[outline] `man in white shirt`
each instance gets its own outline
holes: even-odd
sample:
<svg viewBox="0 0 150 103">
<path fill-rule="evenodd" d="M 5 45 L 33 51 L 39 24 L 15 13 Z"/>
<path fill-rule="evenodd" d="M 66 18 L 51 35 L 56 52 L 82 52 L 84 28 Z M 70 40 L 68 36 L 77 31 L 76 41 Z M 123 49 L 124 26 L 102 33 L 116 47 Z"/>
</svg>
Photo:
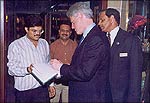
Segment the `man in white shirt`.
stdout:
<svg viewBox="0 0 150 103">
<path fill-rule="evenodd" d="M 26 35 L 16 40 L 9 45 L 8 50 L 8 64 L 7 62 L 8 69 L 8 73 L 12 76 L 14 76 L 15 84 L 14 84 L 16 100 L 17 103 L 41 103 L 49 103 L 49 99 L 48 88 L 45 86 L 41 86 L 37 80 L 31 75 L 31 68 L 32 64 L 41 63 L 48 63 L 50 58 L 49 51 L 49 46 L 48 42 L 44 39 L 40 38 L 43 32 L 43 27 L 42 29 L 43 23 L 43 22 L 41 18 L 39 16 L 35 15 L 31 15 L 27 17 L 25 21 L 25 27 Z"/>
</svg>

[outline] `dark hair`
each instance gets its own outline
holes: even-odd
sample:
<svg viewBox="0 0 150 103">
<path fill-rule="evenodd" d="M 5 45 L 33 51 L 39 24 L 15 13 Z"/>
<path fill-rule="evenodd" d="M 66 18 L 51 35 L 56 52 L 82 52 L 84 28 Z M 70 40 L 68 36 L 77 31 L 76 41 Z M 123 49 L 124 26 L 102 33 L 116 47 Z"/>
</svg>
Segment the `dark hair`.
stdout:
<svg viewBox="0 0 150 103">
<path fill-rule="evenodd" d="M 27 28 L 31 27 L 38 26 L 43 26 L 43 22 L 42 18 L 38 15 L 30 15 L 26 17 L 25 20 L 25 27 L 29 27 Z"/>
<path fill-rule="evenodd" d="M 119 26 L 120 24 L 120 15 L 119 11 L 113 8 L 107 8 L 109 9 L 102 10 L 102 12 L 105 11 L 105 15 L 109 17 L 112 15 L 113 15 L 115 19 Z"/>
<path fill-rule="evenodd" d="M 69 25 L 71 28 L 71 23 L 68 19 L 67 21 L 66 20 L 62 21 L 61 20 L 59 27 L 59 29 L 62 24 Z"/>
</svg>

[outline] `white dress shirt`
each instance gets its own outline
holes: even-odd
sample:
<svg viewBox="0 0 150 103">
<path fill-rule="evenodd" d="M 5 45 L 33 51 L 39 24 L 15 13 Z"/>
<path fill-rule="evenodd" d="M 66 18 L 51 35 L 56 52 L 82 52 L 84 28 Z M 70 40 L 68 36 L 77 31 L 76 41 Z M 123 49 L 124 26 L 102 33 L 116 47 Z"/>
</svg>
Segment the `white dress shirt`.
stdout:
<svg viewBox="0 0 150 103">
<path fill-rule="evenodd" d="M 41 38 L 39 39 L 37 47 L 35 47 L 31 41 L 26 37 L 28 36 L 25 36 L 21 38 L 16 40 L 9 45 L 8 50 L 8 57 L 7 55 L 8 61 L 7 65 L 8 67 L 8 73 L 12 76 L 14 76 L 15 84 L 15 86 L 14 86 L 17 90 L 22 91 L 36 88 L 40 86 L 39 82 L 30 74 L 27 71 L 27 66 L 28 68 L 31 64 L 38 63 L 48 63 L 50 59 L 49 50 L 49 46 L 48 42 L 44 39 Z"/>
<path fill-rule="evenodd" d="M 92 24 L 88 26 L 85 30 L 83 34 L 84 39 L 85 38 L 91 30 L 91 29 L 97 24 L 93 23 Z M 83 38 L 82 42 L 84 40 Z"/>
<path fill-rule="evenodd" d="M 117 27 L 113 29 L 110 33 L 111 43 L 111 47 L 113 43 L 115 38 L 116 37 L 119 30 L 119 26 L 117 26 Z"/>
</svg>

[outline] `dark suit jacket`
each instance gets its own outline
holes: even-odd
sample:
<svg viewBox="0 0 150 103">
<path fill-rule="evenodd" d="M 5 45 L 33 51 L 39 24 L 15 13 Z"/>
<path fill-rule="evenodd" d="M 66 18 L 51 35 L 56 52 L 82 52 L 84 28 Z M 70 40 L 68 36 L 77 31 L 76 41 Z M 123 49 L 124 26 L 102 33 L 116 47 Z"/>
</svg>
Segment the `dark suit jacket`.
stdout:
<svg viewBox="0 0 150 103">
<path fill-rule="evenodd" d="M 141 91 L 141 85 L 142 69 L 142 65 L 143 61 L 141 45 L 140 39 L 136 36 L 128 33 L 120 28 L 118 33 L 111 48 L 111 52 L 110 71 L 110 82 L 112 94 L 113 100 L 113 102 L 120 102 L 118 103 L 125 102 L 138 102 L 140 101 Z"/>
<path fill-rule="evenodd" d="M 72 58 L 72 61 L 70 65 L 66 65 L 64 64 L 61 68 L 60 74 L 68 80 L 69 80 L 69 102 L 104 102 L 110 100 L 108 99 L 110 92 L 108 91 L 109 87 L 108 83 L 109 77 L 109 63 L 110 55 L 109 43 L 105 34 L 102 32 L 100 30 L 96 25 L 89 33 L 87 36 L 83 41 L 77 48 Z"/>
</svg>

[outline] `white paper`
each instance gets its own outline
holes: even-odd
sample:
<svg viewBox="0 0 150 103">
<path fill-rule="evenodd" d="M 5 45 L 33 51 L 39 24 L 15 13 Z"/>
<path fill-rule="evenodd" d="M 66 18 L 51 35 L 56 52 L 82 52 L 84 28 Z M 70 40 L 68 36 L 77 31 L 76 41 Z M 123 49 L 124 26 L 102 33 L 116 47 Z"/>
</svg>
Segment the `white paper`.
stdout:
<svg viewBox="0 0 150 103">
<path fill-rule="evenodd" d="M 42 84 L 44 84 L 50 80 L 51 79 L 58 74 L 58 71 L 53 69 L 51 65 L 50 64 L 40 63 L 38 64 L 33 64 L 32 71 L 33 76 L 37 78 L 35 79 L 39 79 Z"/>
</svg>

